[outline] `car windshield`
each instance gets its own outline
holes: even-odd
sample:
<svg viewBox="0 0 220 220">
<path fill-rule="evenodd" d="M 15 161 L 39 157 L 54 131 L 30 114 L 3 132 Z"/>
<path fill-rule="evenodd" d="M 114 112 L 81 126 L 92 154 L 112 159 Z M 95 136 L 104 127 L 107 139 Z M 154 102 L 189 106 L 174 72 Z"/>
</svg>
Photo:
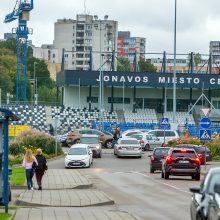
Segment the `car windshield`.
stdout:
<svg viewBox="0 0 220 220">
<path fill-rule="evenodd" d="M 167 148 L 157 148 L 159 149 L 155 149 L 154 154 L 155 156 L 166 155 L 168 154 L 169 148 L 165 149 Z"/>
<path fill-rule="evenodd" d="M 138 145 L 138 141 L 136 140 L 121 140 L 121 144 L 124 145 Z"/>
<path fill-rule="evenodd" d="M 68 154 L 69 155 L 86 155 L 87 153 L 87 152 L 86 148 L 82 148 L 72 147 L 74 148 L 70 148 Z"/>
<path fill-rule="evenodd" d="M 80 142 L 83 144 L 98 144 L 99 142 L 99 138 L 97 137 L 81 137 Z"/>
<path fill-rule="evenodd" d="M 179 157 L 188 157 L 193 158 L 191 157 L 196 157 L 196 155 L 194 151 L 192 150 L 188 150 L 184 149 L 182 150 L 174 150 L 173 149 L 172 156 Z"/>
<path fill-rule="evenodd" d="M 210 178 L 210 181 L 208 185 L 208 191 L 207 189 L 208 193 L 214 194 L 214 187 L 216 183 L 220 184 L 220 173 L 213 173 Z"/>
</svg>

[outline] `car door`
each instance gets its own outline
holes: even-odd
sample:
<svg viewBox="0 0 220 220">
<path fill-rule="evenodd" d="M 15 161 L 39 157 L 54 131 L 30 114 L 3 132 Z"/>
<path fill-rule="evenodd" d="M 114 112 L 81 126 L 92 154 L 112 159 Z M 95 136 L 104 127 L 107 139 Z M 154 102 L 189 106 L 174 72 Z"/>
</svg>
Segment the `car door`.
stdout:
<svg viewBox="0 0 220 220">
<path fill-rule="evenodd" d="M 153 149 L 157 147 L 161 147 L 162 143 L 161 142 L 156 136 L 152 135 L 148 135 L 147 138 L 147 139 L 149 142 L 150 148 Z"/>
</svg>

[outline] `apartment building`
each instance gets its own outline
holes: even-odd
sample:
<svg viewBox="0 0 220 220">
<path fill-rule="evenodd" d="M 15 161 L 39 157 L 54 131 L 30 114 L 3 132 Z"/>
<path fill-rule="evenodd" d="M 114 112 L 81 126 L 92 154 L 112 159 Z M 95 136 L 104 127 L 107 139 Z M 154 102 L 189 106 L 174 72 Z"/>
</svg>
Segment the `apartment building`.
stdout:
<svg viewBox="0 0 220 220">
<path fill-rule="evenodd" d="M 118 34 L 117 42 L 118 52 L 118 56 L 125 57 L 126 57 L 129 59 L 130 63 L 133 63 L 135 54 L 135 52 L 137 57 L 137 61 L 141 58 L 139 57 L 144 57 L 145 55 L 146 39 L 141 37 L 131 37 L 131 35 L 129 31 L 119 31 Z"/>
<path fill-rule="evenodd" d="M 54 31 L 54 40 L 53 44 L 55 49 L 58 49 L 58 60 L 62 60 L 62 52 L 63 48 L 65 49 L 64 60 L 66 69 L 81 70 L 88 70 L 90 63 L 90 51 L 92 51 L 92 70 L 98 70 L 103 63 L 103 70 L 110 70 L 111 66 L 111 59 L 112 51 L 117 49 L 117 37 L 118 23 L 117 21 L 109 20 L 107 15 L 103 20 L 98 19 L 98 16 L 95 16 L 83 14 L 76 15 L 76 20 L 72 19 L 59 19 L 55 22 Z"/>
<path fill-rule="evenodd" d="M 212 62 L 215 64 L 220 64 L 220 41 L 210 41 L 210 52 L 212 55 Z"/>
</svg>

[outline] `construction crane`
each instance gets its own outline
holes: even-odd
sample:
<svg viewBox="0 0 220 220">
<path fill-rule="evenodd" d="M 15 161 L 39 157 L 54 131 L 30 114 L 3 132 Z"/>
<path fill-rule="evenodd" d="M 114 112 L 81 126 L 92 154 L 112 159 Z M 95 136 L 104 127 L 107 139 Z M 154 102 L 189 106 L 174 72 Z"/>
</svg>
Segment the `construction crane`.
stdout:
<svg viewBox="0 0 220 220">
<path fill-rule="evenodd" d="M 26 103 L 26 93 L 27 81 L 26 77 L 27 65 L 27 44 L 28 34 L 32 34 L 33 31 L 27 27 L 27 21 L 29 21 L 29 16 L 30 12 L 33 8 L 33 0 L 16 0 L 16 3 L 12 12 L 5 16 L 5 18 L 4 22 L 7 23 L 11 22 L 17 19 L 18 19 L 18 27 L 12 29 L 12 34 L 16 34 L 17 38 L 17 58 L 16 79 L 16 103 L 18 104 L 19 102 Z"/>
</svg>

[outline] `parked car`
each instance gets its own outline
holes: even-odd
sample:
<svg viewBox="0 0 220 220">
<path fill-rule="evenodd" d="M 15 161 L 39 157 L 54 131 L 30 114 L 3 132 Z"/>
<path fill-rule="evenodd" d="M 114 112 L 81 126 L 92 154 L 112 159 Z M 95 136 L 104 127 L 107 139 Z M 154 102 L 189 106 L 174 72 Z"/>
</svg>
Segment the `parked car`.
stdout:
<svg viewBox="0 0 220 220">
<path fill-rule="evenodd" d="M 122 138 L 131 137 L 131 135 L 142 133 L 142 131 L 138 129 L 130 129 L 125 131 L 124 131 L 121 135 Z"/>
<path fill-rule="evenodd" d="M 179 133 L 178 135 L 177 131 L 173 130 L 165 130 L 155 129 L 157 130 L 152 130 L 148 131 L 148 134 L 150 134 L 154 135 L 163 143 L 167 144 L 168 142 L 168 141 L 176 139 L 180 138 L 179 137 Z"/>
<path fill-rule="evenodd" d="M 115 145 L 114 146 L 114 155 L 117 155 L 117 157 L 126 156 L 133 156 L 141 158 L 142 156 L 142 149 L 137 139 L 133 138 L 119 138 L 119 139 Z"/>
<path fill-rule="evenodd" d="M 191 220 L 219 220 L 219 213 L 220 209 L 219 208 L 220 202 L 219 197 L 219 191 L 217 186 L 215 187 L 216 184 L 220 184 L 220 167 L 216 167 L 214 168 L 210 168 L 210 169 L 203 180 L 200 186 L 192 187 L 191 186 L 190 191 L 193 193 L 191 202 L 190 207 Z M 215 191 L 217 191 L 218 195 L 215 195 Z"/>
<path fill-rule="evenodd" d="M 206 156 L 206 161 L 212 161 L 212 155 L 210 149 L 208 147 L 199 145 L 187 144 L 181 144 L 174 146 L 177 148 L 193 148 L 196 152 L 198 156 L 200 159 L 201 164 L 203 165 L 205 162 L 205 158 Z"/>
<path fill-rule="evenodd" d="M 92 151 L 87 144 L 74 144 L 69 150 L 67 154 L 66 152 L 65 163 L 65 168 L 78 167 L 90 167 L 93 161 L 93 155 Z"/>
<path fill-rule="evenodd" d="M 179 148 L 170 148 L 170 149 L 167 156 L 162 162 L 162 170 L 161 177 L 166 179 L 170 179 L 169 178 L 170 175 L 179 176 L 191 176 L 193 180 L 194 179 L 196 180 L 200 180 L 200 160 L 194 149 L 190 148 L 191 149 Z"/>
<path fill-rule="evenodd" d="M 91 149 L 93 153 L 93 157 L 96 157 L 101 158 L 102 154 L 102 146 L 98 135 L 92 135 L 94 134 L 90 135 L 86 134 L 85 135 L 81 135 L 80 139 L 80 143 L 84 144 L 88 144 L 89 148 Z"/>
<path fill-rule="evenodd" d="M 159 170 L 163 169 L 162 168 L 162 160 L 167 157 L 168 151 L 171 149 L 167 147 L 158 147 L 154 149 L 152 155 L 149 155 L 150 159 L 150 173 L 154 173 L 154 171 Z"/>
<path fill-rule="evenodd" d="M 102 140 L 102 146 L 108 148 L 112 148 L 112 144 L 113 136 L 112 134 L 108 132 L 107 134 L 103 132 L 96 129 L 75 129 L 70 133 L 68 134 L 67 141 L 68 145 L 70 146 L 76 143 L 80 140 L 81 135 L 85 134 L 89 134 L 98 135 L 100 140 L 101 142 Z"/>
<path fill-rule="evenodd" d="M 152 150 L 157 147 L 161 147 L 163 143 L 155 136 L 147 133 L 139 133 L 131 135 L 131 137 L 136 138 L 139 142 L 143 150 L 147 151 Z"/>
</svg>

